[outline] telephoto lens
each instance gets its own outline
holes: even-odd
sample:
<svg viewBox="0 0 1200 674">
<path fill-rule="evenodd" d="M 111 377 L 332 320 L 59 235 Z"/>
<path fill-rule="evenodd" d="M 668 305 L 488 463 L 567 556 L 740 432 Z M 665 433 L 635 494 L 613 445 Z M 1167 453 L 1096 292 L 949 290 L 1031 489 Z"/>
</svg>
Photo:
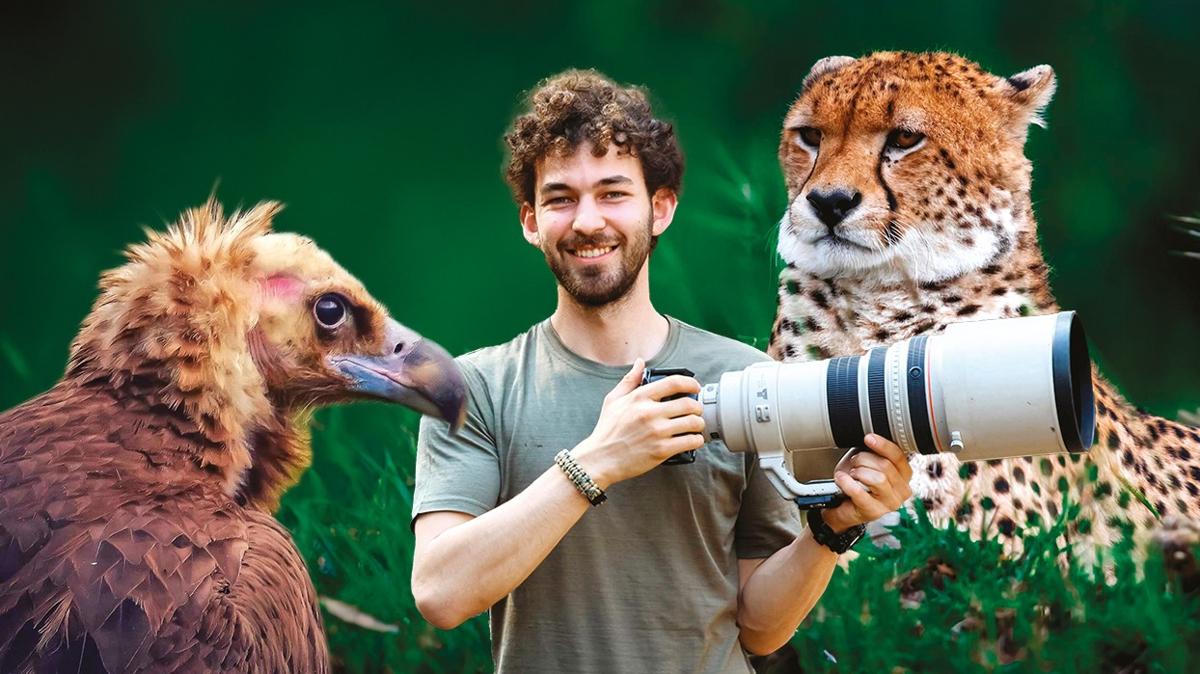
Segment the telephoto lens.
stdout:
<svg viewBox="0 0 1200 674">
<path fill-rule="evenodd" d="M 694 373 L 686 368 L 648 368 L 644 368 L 640 386 L 674 375 L 680 375 L 694 378 Z M 696 459 L 696 450 L 688 450 L 675 455 L 664 461 L 662 465 L 681 465 L 694 463 Z M 684 397 L 699 399 L 696 395 L 683 393 L 663 398 L 662 402 L 668 401 Z"/>
<path fill-rule="evenodd" d="M 860 444 L 866 433 L 875 433 L 895 442 L 907 453 L 953 452 L 963 462 L 1086 450 L 1093 442 L 1095 418 L 1090 360 L 1082 324 L 1073 311 L 1051 315 L 956 323 L 940 334 L 917 336 L 861 355 L 798 363 L 766 362 L 723 374 L 719 383 L 705 385 L 700 395 L 708 440 L 720 440 L 732 451 L 757 453 L 761 465 L 781 493 L 807 508 L 828 505 L 827 495 L 837 492 L 830 479 L 845 450 Z"/>
</svg>

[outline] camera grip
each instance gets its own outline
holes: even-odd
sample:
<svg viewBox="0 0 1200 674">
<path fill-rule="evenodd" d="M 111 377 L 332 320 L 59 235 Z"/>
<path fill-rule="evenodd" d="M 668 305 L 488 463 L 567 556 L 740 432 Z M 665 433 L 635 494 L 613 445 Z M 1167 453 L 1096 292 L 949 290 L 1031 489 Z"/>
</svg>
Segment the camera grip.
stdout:
<svg viewBox="0 0 1200 674">
<path fill-rule="evenodd" d="M 669 376 L 678 375 L 694 377 L 694 373 L 686 368 L 652 368 L 646 367 L 643 372 L 642 379 L 639 385 L 645 385 Z M 696 450 L 687 450 L 669 458 L 660 465 L 684 465 L 694 463 L 696 459 Z M 694 394 L 678 394 L 661 399 L 664 402 L 684 397 L 688 397 L 698 400 L 698 396 Z"/>
</svg>

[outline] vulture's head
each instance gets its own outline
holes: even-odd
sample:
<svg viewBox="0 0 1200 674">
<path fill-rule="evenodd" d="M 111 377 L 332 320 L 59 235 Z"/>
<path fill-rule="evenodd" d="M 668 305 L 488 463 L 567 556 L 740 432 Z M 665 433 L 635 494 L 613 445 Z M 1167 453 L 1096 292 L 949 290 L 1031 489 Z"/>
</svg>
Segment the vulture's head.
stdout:
<svg viewBox="0 0 1200 674">
<path fill-rule="evenodd" d="M 282 206 L 269 201 L 226 217 L 215 200 L 188 211 L 164 233 L 147 232 L 148 240 L 127 249 L 127 263 L 102 275 L 100 295 L 73 344 L 66 377 L 113 388 L 124 398 L 139 399 L 172 415 L 170 426 L 202 448 L 195 457 L 203 466 L 221 474 L 232 494 L 272 506 L 310 461 L 307 425 L 309 411 L 316 406 L 359 398 L 392 401 L 460 425 L 465 412 L 465 387 L 459 370 L 441 347 L 395 321 L 361 284 L 307 237 L 271 231 L 271 220 Z"/>
</svg>

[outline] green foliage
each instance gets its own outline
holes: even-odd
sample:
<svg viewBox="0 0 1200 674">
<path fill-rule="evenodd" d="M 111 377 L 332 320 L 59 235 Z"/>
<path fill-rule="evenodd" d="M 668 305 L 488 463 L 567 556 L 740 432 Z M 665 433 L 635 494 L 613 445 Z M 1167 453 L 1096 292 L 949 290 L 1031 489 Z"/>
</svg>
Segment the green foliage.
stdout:
<svg viewBox="0 0 1200 674">
<path fill-rule="evenodd" d="M 1185 595 L 1165 571 L 1161 552 L 1152 548 L 1143 569 L 1136 561 L 1131 542 L 1123 542 L 1103 552 L 1103 569 L 1081 562 L 1064 552 L 1063 536 L 1072 521 L 1079 528 L 1078 504 L 1064 504 L 1058 520 L 1027 532 L 1024 552 L 1018 559 L 1006 559 L 997 540 L 974 541 L 958 530 L 932 527 L 918 503 L 916 517 L 904 517 L 895 532 L 901 548 L 877 548 L 864 541 L 848 571 L 838 569 L 822 599 L 793 639 L 805 672 L 1080 672 L 1113 671 L 1186 672 L 1189 654 L 1200 648 L 1200 597 Z M 286 497 L 279 518 L 293 531 L 320 594 L 346 602 L 399 629 L 396 633 L 375 632 L 325 614 L 331 650 L 340 670 L 359 672 L 489 672 L 492 667 L 486 620 L 482 616 L 453 631 L 437 631 L 424 622 L 414 606 L 409 585 L 413 544 L 409 523 L 411 508 L 414 416 L 397 422 L 392 410 L 378 405 L 323 411 L 319 416 L 314 468 Z"/>
<path fill-rule="evenodd" d="M 1194 247 L 1200 243 L 1200 216 L 1180 216 L 1175 218 L 1178 222 L 1183 223 L 1175 227 L 1178 231 L 1192 238 L 1189 247 Z M 1190 250 L 1171 251 L 1180 256 L 1200 260 L 1200 251 Z"/>
<path fill-rule="evenodd" d="M 1152 547 L 1143 566 L 1128 539 L 1105 551 L 1095 565 L 1084 563 L 1064 550 L 1063 536 L 1078 506 L 1064 507 L 1061 517 L 1046 529 L 1027 531 L 1024 553 L 1014 559 L 1006 558 L 996 539 L 974 541 L 960 530 L 933 528 L 918 503 L 916 518 L 905 517 L 896 532 L 900 549 L 877 548 L 865 543 L 848 571 L 838 570 L 820 603 L 793 638 L 805 672 L 1091 672 L 1106 671 L 1183 672 L 1200 643 L 1200 597 L 1182 592 L 1177 581 L 1167 576 L 1161 551 Z"/>
<path fill-rule="evenodd" d="M 399 627 L 396 633 L 373 631 L 344 621 L 326 611 L 325 620 L 331 652 L 341 671 L 422 673 L 429 672 L 483 672 L 492 670 L 486 619 L 480 616 L 452 632 L 439 632 L 422 619 L 415 606 L 410 587 L 414 540 L 410 528 L 415 421 L 410 415 L 404 423 L 397 423 L 393 411 L 379 406 L 329 409 L 319 415 L 314 467 L 286 496 L 277 517 L 289 528 L 306 561 L 319 594 L 345 602 L 381 621 Z"/>
<path fill-rule="evenodd" d="M 688 164 L 678 217 L 656 251 L 652 276 L 657 307 L 696 325 L 757 344 L 769 331 L 775 303 L 774 228 L 786 199 L 775 158 L 781 120 L 810 65 L 823 56 L 896 49 L 957 51 L 1001 76 L 1049 63 L 1059 78 L 1047 129 L 1031 129 L 1027 152 L 1034 165 L 1033 200 L 1059 303 L 1080 312 L 1103 368 L 1137 404 L 1161 415 L 1200 407 L 1194 373 L 1200 369 L 1197 262 L 1166 251 L 1196 248 L 1194 238 L 1173 230 L 1167 215 L 1197 209 L 1200 87 L 1183 86 L 1200 67 L 1195 4 L 928 0 L 919 3 L 647 0 L 613 3 L 313 3 L 168 3 L 135 0 L 119 3 L 73 3 L 71 12 L 55 13 L 47 3 L 14 3 L 0 22 L 0 61 L 8 66 L 0 141 L 0 285 L 13 290 L 14 309 L 0 315 L 0 410 L 45 390 L 62 372 L 68 344 L 95 296 L 98 273 L 120 263 L 119 249 L 141 238 L 140 224 L 157 227 L 217 189 L 227 205 L 273 198 L 289 204 L 277 226 L 312 236 L 403 321 L 457 353 L 506 340 L 551 311 L 553 294 L 544 265 L 519 234 L 515 208 L 500 177 L 501 137 L 523 89 L 567 66 L 596 67 L 619 80 L 646 85 L 657 108 L 677 127 Z"/>
</svg>

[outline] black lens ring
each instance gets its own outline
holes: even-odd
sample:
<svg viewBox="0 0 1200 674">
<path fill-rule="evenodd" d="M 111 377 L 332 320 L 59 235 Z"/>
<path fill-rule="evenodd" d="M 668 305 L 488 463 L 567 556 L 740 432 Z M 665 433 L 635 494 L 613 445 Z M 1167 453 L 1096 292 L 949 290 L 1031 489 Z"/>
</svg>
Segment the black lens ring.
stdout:
<svg viewBox="0 0 1200 674">
<path fill-rule="evenodd" d="M 876 347 L 869 352 L 867 380 L 869 409 L 871 423 L 873 432 L 891 441 L 894 439 L 887 410 L 886 381 L 886 373 L 885 368 L 887 351 L 887 347 Z"/>
<path fill-rule="evenodd" d="M 1056 414 L 1062 439 L 1069 452 L 1082 452 L 1089 448 L 1094 440 L 1095 424 L 1095 407 L 1090 358 L 1082 325 L 1074 311 L 1059 313 L 1056 320 L 1052 351 L 1052 369 Z"/>
<path fill-rule="evenodd" d="M 829 361 L 827 373 L 827 410 L 834 442 L 839 448 L 848 448 L 860 445 L 865 434 L 859 409 L 858 374 L 858 367 L 860 356 L 837 357 Z"/>
<path fill-rule="evenodd" d="M 938 450 L 932 434 L 926 397 L 925 357 L 928 335 L 913 337 L 909 342 L 906 375 L 910 422 L 913 430 L 913 438 L 919 452 L 926 455 L 937 454 Z"/>
</svg>

